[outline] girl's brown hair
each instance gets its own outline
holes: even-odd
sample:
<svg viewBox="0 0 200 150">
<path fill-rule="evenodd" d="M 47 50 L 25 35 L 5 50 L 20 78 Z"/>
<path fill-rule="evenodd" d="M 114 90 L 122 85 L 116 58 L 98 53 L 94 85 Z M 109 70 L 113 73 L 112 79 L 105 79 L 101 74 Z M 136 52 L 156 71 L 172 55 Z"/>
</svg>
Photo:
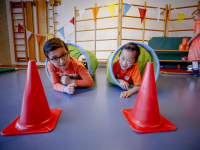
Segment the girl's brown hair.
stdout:
<svg viewBox="0 0 200 150">
<path fill-rule="evenodd" d="M 200 9 L 195 10 L 192 14 L 192 15 L 195 14 L 200 15 Z"/>
</svg>

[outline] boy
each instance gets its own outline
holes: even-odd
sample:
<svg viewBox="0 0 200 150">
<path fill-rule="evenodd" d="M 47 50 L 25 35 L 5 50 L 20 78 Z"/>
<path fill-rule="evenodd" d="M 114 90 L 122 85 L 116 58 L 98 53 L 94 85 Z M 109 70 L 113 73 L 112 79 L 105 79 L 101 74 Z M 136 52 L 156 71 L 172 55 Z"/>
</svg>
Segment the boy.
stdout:
<svg viewBox="0 0 200 150">
<path fill-rule="evenodd" d="M 47 67 L 50 75 L 53 86 L 54 89 L 58 91 L 64 92 L 69 94 L 73 94 L 75 89 L 73 88 L 76 87 L 84 87 L 93 86 L 94 83 L 88 71 L 83 65 L 83 64 L 76 59 L 70 56 L 70 53 L 66 45 L 63 41 L 58 38 L 53 38 L 49 40 L 44 44 L 44 53 L 48 61 Z M 63 84 L 60 83 L 60 79 L 61 80 Z"/>
<path fill-rule="evenodd" d="M 125 91 L 120 94 L 120 98 L 125 98 L 129 97 L 134 93 L 136 93 L 139 89 L 141 82 L 141 76 L 139 67 L 137 63 L 138 58 L 140 54 L 140 50 L 138 46 L 135 44 L 131 42 L 123 46 L 121 51 L 119 55 L 119 60 L 116 61 L 113 65 L 113 72 L 116 78 L 120 84 L 120 87 L 125 90 L 127 90 L 129 91 Z M 134 88 L 128 90 L 129 87 L 129 84 L 134 84 Z"/>
</svg>

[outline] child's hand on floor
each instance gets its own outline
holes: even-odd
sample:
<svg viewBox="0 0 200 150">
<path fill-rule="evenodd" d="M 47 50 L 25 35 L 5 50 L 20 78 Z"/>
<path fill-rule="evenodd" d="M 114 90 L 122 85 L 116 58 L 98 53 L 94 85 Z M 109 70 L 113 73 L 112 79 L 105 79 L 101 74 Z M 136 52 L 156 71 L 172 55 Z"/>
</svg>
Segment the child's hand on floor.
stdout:
<svg viewBox="0 0 200 150">
<path fill-rule="evenodd" d="M 120 94 L 120 98 L 127 98 L 131 96 L 133 94 L 129 91 L 125 91 Z"/>
<path fill-rule="evenodd" d="M 70 94 L 74 94 L 75 89 L 73 88 L 76 86 L 75 83 L 70 83 L 72 84 L 67 84 L 69 85 L 64 87 L 64 92 Z"/>
<path fill-rule="evenodd" d="M 74 83 L 74 79 L 72 79 L 68 76 L 62 76 L 61 81 L 63 84 L 67 85 L 73 83 Z"/>
<path fill-rule="evenodd" d="M 124 90 L 128 90 L 129 86 L 129 83 L 121 79 L 118 79 L 119 83 L 120 83 L 120 87 Z"/>
</svg>

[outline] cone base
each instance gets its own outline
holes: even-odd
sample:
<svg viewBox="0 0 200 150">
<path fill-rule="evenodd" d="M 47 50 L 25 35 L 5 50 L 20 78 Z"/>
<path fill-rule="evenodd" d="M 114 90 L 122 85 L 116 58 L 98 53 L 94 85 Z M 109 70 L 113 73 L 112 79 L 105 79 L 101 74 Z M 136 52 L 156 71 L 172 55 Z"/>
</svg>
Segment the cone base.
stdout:
<svg viewBox="0 0 200 150">
<path fill-rule="evenodd" d="M 28 134 L 41 133 L 45 132 L 49 132 L 53 130 L 54 129 L 57 122 L 59 116 L 61 112 L 61 109 L 50 109 L 51 112 L 54 116 L 51 122 L 50 121 L 48 125 L 47 123 L 47 125 L 40 128 L 35 129 L 23 130 L 19 130 L 16 128 L 16 124 L 18 120 L 21 117 L 19 116 L 9 125 L 1 132 L 1 135 L 13 135 Z"/>
<path fill-rule="evenodd" d="M 129 115 L 132 111 L 132 109 L 123 109 L 122 112 L 127 120 L 132 129 L 137 132 L 141 133 L 145 133 L 160 132 L 171 131 L 176 130 L 176 126 L 169 121 L 161 115 L 160 116 L 160 117 L 162 121 L 161 125 L 153 128 L 151 127 L 146 127 L 146 128 L 139 126 L 130 120 Z"/>
</svg>

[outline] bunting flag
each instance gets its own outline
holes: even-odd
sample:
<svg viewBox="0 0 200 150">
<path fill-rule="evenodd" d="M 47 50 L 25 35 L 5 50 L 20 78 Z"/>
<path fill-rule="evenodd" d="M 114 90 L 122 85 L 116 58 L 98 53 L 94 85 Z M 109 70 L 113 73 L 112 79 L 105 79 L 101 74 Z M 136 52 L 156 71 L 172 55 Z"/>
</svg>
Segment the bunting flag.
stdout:
<svg viewBox="0 0 200 150">
<path fill-rule="evenodd" d="M 26 29 L 26 35 L 27 41 L 28 41 L 32 33 L 33 32 L 31 32 Z"/>
<path fill-rule="evenodd" d="M 18 23 L 18 34 L 20 32 L 23 27 L 22 25 Z"/>
<path fill-rule="evenodd" d="M 53 34 L 54 33 L 49 33 L 51 34 L 47 34 L 47 40 L 49 40 Z"/>
<path fill-rule="evenodd" d="M 36 34 L 36 37 L 38 45 L 39 45 L 41 39 L 41 35 L 40 34 Z"/>
<path fill-rule="evenodd" d="M 85 10 L 86 9 L 80 9 L 79 11 L 80 15 L 79 13 L 81 20 L 83 15 L 83 14 Z"/>
<path fill-rule="evenodd" d="M 186 15 L 179 12 L 178 11 L 178 15 L 177 26 L 178 26 L 181 21 L 186 17 Z"/>
<path fill-rule="evenodd" d="M 116 4 L 109 4 L 111 5 L 106 5 L 106 6 L 108 9 L 113 18 L 114 18 L 115 5 Z"/>
<path fill-rule="evenodd" d="M 139 10 L 141 21 L 142 24 L 144 18 L 146 14 L 146 9 L 137 8 L 139 9 Z"/>
<path fill-rule="evenodd" d="M 94 21 L 96 21 L 97 13 L 98 15 L 99 8 L 92 8 L 93 15 L 94 19 Z"/>
<path fill-rule="evenodd" d="M 158 21 L 159 23 L 160 15 L 160 8 L 156 8 L 158 9 L 154 9 L 155 14 Z"/>
<path fill-rule="evenodd" d="M 123 9 L 123 18 L 129 10 L 132 6 L 132 5 L 125 3 L 124 2 Z"/>
<path fill-rule="evenodd" d="M 73 24 L 74 26 L 74 16 L 69 22 Z"/>
<path fill-rule="evenodd" d="M 62 28 L 58 30 L 65 40 L 64 30 L 64 27 L 62 27 Z"/>
</svg>

